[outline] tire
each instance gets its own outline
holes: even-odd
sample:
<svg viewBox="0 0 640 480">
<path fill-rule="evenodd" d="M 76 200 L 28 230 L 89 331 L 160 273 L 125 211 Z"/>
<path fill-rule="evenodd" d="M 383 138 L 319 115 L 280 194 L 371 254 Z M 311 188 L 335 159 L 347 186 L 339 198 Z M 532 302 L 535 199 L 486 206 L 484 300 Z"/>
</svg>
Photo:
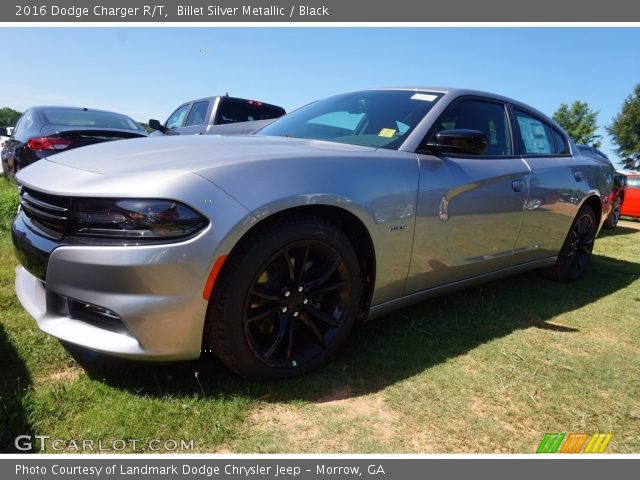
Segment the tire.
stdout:
<svg viewBox="0 0 640 480">
<path fill-rule="evenodd" d="M 242 376 L 261 379 L 283 379 L 303 374 L 323 364 L 335 356 L 345 342 L 356 320 L 362 287 L 360 265 L 353 246 L 345 234 L 329 221 L 312 216 L 297 215 L 276 220 L 252 233 L 240 242 L 226 260 L 214 288 L 205 329 L 205 339 L 223 363 Z"/>
<path fill-rule="evenodd" d="M 603 227 L 607 229 L 616 229 L 617 225 L 620 218 L 622 202 L 622 199 L 619 197 L 614 200 L 614 202 L 612 210 L 607 218 L 604 223 Z"/>
<path fill-rule="evenodd" d="M 585 204 L 578 212 L 572 224 L 566 239 L 559 254 L 555 265 L 549 271 L 552 277 L 561 282 L 566 283 L 573 282 L 579 280 L 584 274 L 589 262 L 593 248 L 597 229 L 596 218 L 592 208 Z"/>
</svg>

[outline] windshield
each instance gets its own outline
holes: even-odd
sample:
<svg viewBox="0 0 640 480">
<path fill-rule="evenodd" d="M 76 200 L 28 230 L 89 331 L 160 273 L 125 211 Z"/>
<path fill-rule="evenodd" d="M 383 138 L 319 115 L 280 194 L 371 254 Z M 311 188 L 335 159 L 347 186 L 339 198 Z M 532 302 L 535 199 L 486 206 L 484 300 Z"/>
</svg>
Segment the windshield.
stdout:
<svg viewBox="0 0 640 480">
<path fill-rule="evenodd" d="M 259 131 L 257 135 L 295 137 L 382 148 L 397 149 L 443 94 L 408 90 L 381 90 L 379 91 L 365 91 L 343 94 L 319 101 L 301 108 L 275 121 Z"/>
</svg>

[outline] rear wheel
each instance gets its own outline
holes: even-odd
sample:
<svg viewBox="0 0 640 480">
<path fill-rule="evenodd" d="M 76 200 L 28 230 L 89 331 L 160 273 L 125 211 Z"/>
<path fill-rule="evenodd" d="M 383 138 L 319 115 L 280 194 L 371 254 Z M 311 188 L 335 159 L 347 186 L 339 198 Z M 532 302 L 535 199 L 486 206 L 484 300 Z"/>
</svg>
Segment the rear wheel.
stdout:
<svg viewBox="0 0 640 480">
<path fill-rule="evenodd" d="M 621 213 L 622 199 L 619 197 L 614 200 L 613 207 L 611 212 L 607 218 L 604 224 L 604 228 L 611 229 L 615 229 L 617 225 L 620 218 Z"/>
<path fill-rule="evenodd" d="M 573 222 L 555 265 L 552 267 L 550 272 L 553 277 L 562 282 L 572 282 L 579 279 L 583 276 L 590 259 L 594 244 L 595 237 L 597 229 L 596 218 L 592 208 L 585 204 L 579 211 Z"/>
<path fill-rule="evenodd" d="M 334 225 L 322 219 L 309 216 L 297 216 L 280 220 L 255 232 L 237 246 L 227 260 L 216 283 L 209 314 L 207 331 L 209 343 L 224 363 L 241 375 L 256 378 L 286 378 L 304 373 L 324 363 L 336 354 L 345 341 L 355 322 L 358 308 L 362 281 L 358 258 L 348 238 Z"/>
</svg>

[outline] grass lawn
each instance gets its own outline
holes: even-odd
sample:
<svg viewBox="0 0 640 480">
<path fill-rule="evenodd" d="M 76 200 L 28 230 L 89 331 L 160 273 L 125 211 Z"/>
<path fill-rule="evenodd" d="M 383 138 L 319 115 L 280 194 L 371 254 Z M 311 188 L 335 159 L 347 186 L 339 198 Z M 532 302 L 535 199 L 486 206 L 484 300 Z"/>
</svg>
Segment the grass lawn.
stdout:
<svg viewBox="0 0 640 480">
<path fill-rule="evenodd" d="M 359 327 L 341 356 L 327 366 L 303 378 L 284 382 L 249 382 L 230 374 L 210 354 L 195 362 L 153 365 L 82 355 L 82 368 L 59 342 L 40 332 L 16 299 L 13 285 L 16 262 L 6 224 L 0 227 L 0 451 L 11 451 L 15 435 L 31 434 L 78 440 L 87 439 L 193 439 L 196 452 L 282 453 L 391 453 L 506 452 L 533 453 L 545 432 L 613 432 L 607 452 L 640 453 L 640 231 L 623 225 L 612 233 L 603 232 L 596 243 L 595 255 L 585 280 L 566 286 L 550 281 L 533 272 L 430 300 Z M 0 180 L 0 193 L 10 187 Z"/>
</svg>

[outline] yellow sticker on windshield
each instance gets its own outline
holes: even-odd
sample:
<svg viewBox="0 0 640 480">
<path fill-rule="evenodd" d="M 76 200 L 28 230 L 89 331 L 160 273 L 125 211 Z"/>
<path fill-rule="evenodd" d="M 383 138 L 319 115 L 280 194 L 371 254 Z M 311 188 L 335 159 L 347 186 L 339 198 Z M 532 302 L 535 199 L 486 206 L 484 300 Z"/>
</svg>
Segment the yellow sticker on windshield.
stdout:
<svg viewBox="0 0 640 480">
<path fill-rule="evenodd" d="M 396 132 L 396 130 L 395 129 L 387 128 L 382 128 L 379 133 L 378 136 L 388 138 L 393 137 Z"/>
</svg>

